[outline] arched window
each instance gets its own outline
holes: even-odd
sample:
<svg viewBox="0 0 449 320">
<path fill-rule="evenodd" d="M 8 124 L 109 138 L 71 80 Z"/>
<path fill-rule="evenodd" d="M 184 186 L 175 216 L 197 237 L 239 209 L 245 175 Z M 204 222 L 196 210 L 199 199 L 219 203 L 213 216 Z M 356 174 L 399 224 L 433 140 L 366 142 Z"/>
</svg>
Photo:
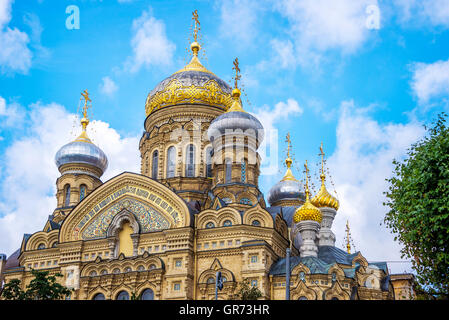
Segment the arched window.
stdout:
<svg viewBox="0 0 449 320">
<path fill-rule="evenodd" d="M 207 280 L 207 282 L 208 284 L 215 283 L 215 279 L 213 277 L 209 277 Z"/>
<path fill-rule="evenodd" d="M 42 243 L 38 245 L 37 249 L 40 250 L 45 249 L 46 248 L 45 244 Z"/>
<path fill-rule="evenodd" d="M 159 157 L 158 152 L 156 149 L 153 153 L 152 160 L 152 177 L 153 179 L 157 179 L 158 171 L 158 159 Z"/>
<path fill-rule="evenodd" d="M 307 297 L 303 296 L 301 296 L 301 298 L 300 296 L 298 300 L 308 300 Z"/>
<path fill-rule="evenodd" d="M 254 226 L 260 226 L 260 221 L 258 220 L 253 220 L 251 224 Z"/>
<path fill-rule="evenodd" d="M 212 147 L 208 147 L 207 149 L 206 147 L 206 176 L 207 178 L 211 178 L 212 176 L 212 161 L 213 149 Z"/>
<path fill-rule="evenodd" d="M 130 267 L 126 267 L 128 268 L 125 268 L 125 273 L 132 272 L 132 269 Z"/>
<path fill-rule="evenodd" d="M 70 195 L 71 189 L 70 191 L 70 186 L 68 183 L 66 186 L 65 184 L 64 191 L 64 205 L 65 207 L 69 206 L 70 202 Z"/>
<path fill-rule="evenodd" d="M 215 226 L 216 225 L 212 222 L 208 222 L 206 225 L 206 228 L 214 228 Z"/>
<path fill-rule="evenodd" d="M 186 163 L 186 167 L 185 169 L 187 178 L 188 177 L 194 177 L 195 173 L 195 147 L 193 144 L 189 144 L 187 148 Z"/>
<path fill-rule="evenodd" d="M 80 187 L 80 191 L 79 198 L 80 202 L 86 195 L 86 191 L 87 189 L 86 185 L 82 184 Z"/>
<path fill-rule="evenodd" d="M 108 273 L 109 272 L 105 269 L 104 269 L 99 273 L 102 275 L 107 275 Z"/>
<path fill-rule="evenodd" d="M 142 293 L 141 296 L 141 300 L 154 300 L 154 294 L 153 290 L 149 289 L 145 289 Z"/>
<path fill-rule="evenodd" d="M 116 268 L 113 270 L 113 274 L 119 274 L 120 273 L 120 269 L 118 268 Z"/>
<path fill-rule="evenodd" d="M 232 221 L 230 220 L 225 220 L 223 224 L 223 226 L 226 226 L 224 227 L 228 226 L 232 226 Z"/>
<path fill-rule="evenodd" d="M 175 176 L 175 166 L 176 168 L 175 160 L 176 150 L 174 146 L 172 146 L 168 148 L 167 153 L 167 172 L 166 174 L 167 178 L 171 178 Z"/>
<path fill-rule="evenodd" d="M 91 271 L 89 275 L 90 276 L 92 277 L 97 276 L 97 272 L 95 271 Z"/>
<path fill-rule="evenodd" d="M 101 293 L 99 293 L 95 295 L 93 299 L 94 300 L 105 300 L 105 296 Z"/>
<path fill-rule="evenodd" d="M 128 292 L 124 291 L 122 291 L 117 295 L 117 299 L 115 300 L 129 300 L 129 296 Z"/>
<path fill-rule="evenodd" d="M 149 270 L 151 270 L 156 269 L 156 265 L 152 264 L 149 266 Z"/>
<path fill-rule="evenodd" d="M 232 164 L 231 160 L 227 158 L 226 160 L 225 158 L 225 183 L 227 183 L 231 182 L 232 176 Z"/>
<path fill-rule="evenodd" d="M 242 183 L 246 183 L 246 163 L 245 159 L 242 159 L 241 162 L 241 181 Z"/>
<path fill-rule="evenodd" d="M 144 266 L 140 265 L 139 267 L 138 265 L 137 271 L 145 271 L 145 270 Z"/>
</svg>

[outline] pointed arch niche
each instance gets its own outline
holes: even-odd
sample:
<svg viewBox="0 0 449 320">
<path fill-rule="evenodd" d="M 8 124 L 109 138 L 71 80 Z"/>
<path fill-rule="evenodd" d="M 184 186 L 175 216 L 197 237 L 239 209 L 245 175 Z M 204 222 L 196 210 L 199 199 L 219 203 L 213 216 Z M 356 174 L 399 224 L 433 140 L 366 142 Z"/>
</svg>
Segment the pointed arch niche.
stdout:
<svg viewBox="0 0 449 320">
<path fill-rule="evenodd" d="M 107 237 L 111 239 L 110 246 L 113 246 L 114 258 L 116 258 L 123 253 L 125 257 L 133 256 L 137 255 L 138 242 L 140 230 L 140 226 L 134 215 L 130 211 L 123 209 L 114 217 L 109 226 L 107 230 Z"/>
</svg>

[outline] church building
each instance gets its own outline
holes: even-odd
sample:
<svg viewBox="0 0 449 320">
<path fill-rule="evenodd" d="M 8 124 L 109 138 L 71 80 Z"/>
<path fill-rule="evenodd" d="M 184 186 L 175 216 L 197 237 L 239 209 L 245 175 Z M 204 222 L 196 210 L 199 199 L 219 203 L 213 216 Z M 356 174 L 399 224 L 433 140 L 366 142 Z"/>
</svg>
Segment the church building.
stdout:
<svg viewBox="0 0 449 320">
<path fill-rule="evenodd" d="M 124 300 L 138 297 L 143 300 L 176 299 L 209 300 L 215 298 L 215 277 L 218 270 L 223 276 L 223 288 L 218 293 L 218 299 L 236 299 L 240 282 L 246 280 L 262 292 L 261 299 L 286 300 L 286 253 L 289 248 L 290 300 L 346 300 L 395 299 L 393 283 L 386 263 L 371 263 L 359 252 L 350 253 L 335 246 L 336 238 L 331 228 L 339 208 L 339 200 L 327 190 L 322 147 L 321 186 L 317 194 L 311 194 L 307 161 L 304 184 L 292 174 L 289 136 L 285 176 L 272 187 L 265 199 L 258 185 L 261 160 L 258 149 L 264 138 L 264 129 L 259 120 L 244 110 L 239 87 L 240 72 L 238 60 L 233 61 L 235 74 L 233 87 L 202 65 L 199 59 L 198 18 L 194 12 L 193 25 L 192 59 L 188 64 L 162 81 L 149 93 L 145 103 L 144 131 L 138 146 L 141 154 L 141 169 L 139 173 L 124 172 L 106 181 L 100 180 L 108 165 L 107 155 L 86 135 L 90 120 L 86 111 L 92 104 L 87 90 L 82 93 L 83 109 L 82 132 L 76 139 L 61 147 L 54 157 L 60 175 L 56 181 L 56 207 L 41 230 L 24 235 L 20 248 L 9 257 L 0 254 L 0 283 L 19 278 L 24 289 L 32 279 L 31 269 L 62 273 L 61 283 L 74 290 L 70 298 L 76 300 Z"/>
</svg>

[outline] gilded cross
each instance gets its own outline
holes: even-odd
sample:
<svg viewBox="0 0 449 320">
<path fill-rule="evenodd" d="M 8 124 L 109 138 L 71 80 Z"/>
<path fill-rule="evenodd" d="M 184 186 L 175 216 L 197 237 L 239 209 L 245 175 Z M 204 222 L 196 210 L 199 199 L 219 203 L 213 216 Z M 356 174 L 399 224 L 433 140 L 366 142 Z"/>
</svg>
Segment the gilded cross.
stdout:
<svg viewBox="0 0 449 320">
<path fill-rule="evenodd" d="M 287 133 L 286 139 L 287 145 L 287 158 L 290 158 L 290 152 L 291 146 L 290 133 Z"/>
<path fill-rule="evenodd" d="M 346 230 L 346 238 L 347 242 L 346 247 L 347 247 L 347 251 L 349 254 L 351 250 L 350 241 L 350 233 L 349 222 L 347 219 Z"/>
<path fill-rule="evenodd" d="M 310 198 L 309 197 L 309 189 L 308 180 L 309 170 L 307 160 L 306 161 L 304 165 L 306 177 L 306 199 Z"/>
<path fill-rule="evenodd" d="M 196 9 L 193 13 L 192 11 L 192 20 L 194 20 L 194 40 L 196 43 L 197 39 L 197 36 L 199 28 L 200 23 L 198 19 L 198 14 Z"/>
<path fill-rule="evenodd" d="M 235 88 L 239 87 L 238 86 L 238 80 L 241 78 L 239 65 L 238 58 L 235 58 L 234 62 L 233 60 L 234 67 L 231 69 L 235 70 L 235 79 L 234 77 L 235 83 Z"/>
<path fill-rule="evenodd" d="M 91 102 L 91 99 L 89 98 L 89 94 L 87 90 L 88 89 L 84 90 L 85 91 L 80 94 L 84 97 L 85 103 L 83 109 L 83 117 L 87 119 L 87 109 L 90 107 L 87 104 L 88 101 Z"/>
<path fill-rule="evenodd" d="M 322 166 L 322 174 L 324 174 L 324 157 L 325 155 L 323 149 L 323 144 L 321 141 L 320 151 L 319 155 L 321 156 L 322 164 L 321 162 Z"/>
</svg>

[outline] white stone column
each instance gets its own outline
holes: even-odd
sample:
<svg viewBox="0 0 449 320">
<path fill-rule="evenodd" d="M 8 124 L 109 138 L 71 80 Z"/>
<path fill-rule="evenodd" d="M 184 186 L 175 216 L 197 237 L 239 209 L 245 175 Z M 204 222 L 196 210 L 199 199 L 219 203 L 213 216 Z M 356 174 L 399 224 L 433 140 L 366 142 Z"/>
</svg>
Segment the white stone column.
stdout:
<svg viewBox="0 0 449 320">
<path fill-rule="evenodd" d="M 335 209 L 327 207 L 322 207 L 320 209 L 322 213 L 322 217 L 321 228 L 318 235 L 318 245 L 321 246 L 335 246 L 336 237 L 335 236 L 331 229 L 332 227 L 333 221 L 337 212 L 336 211 Z"/>
<path fill-rule="evenodd" d="M 296 223 L 295 227 L 301 235 L 302 241 L 300 248 L 300 257 L 312 256 L 317 257 L 318 251 L 318 247 L 316 241 L 317 236 L 320 229 L 320 225 L 318 222 L 310 220 L 306 220 Z"/>
</svg>

